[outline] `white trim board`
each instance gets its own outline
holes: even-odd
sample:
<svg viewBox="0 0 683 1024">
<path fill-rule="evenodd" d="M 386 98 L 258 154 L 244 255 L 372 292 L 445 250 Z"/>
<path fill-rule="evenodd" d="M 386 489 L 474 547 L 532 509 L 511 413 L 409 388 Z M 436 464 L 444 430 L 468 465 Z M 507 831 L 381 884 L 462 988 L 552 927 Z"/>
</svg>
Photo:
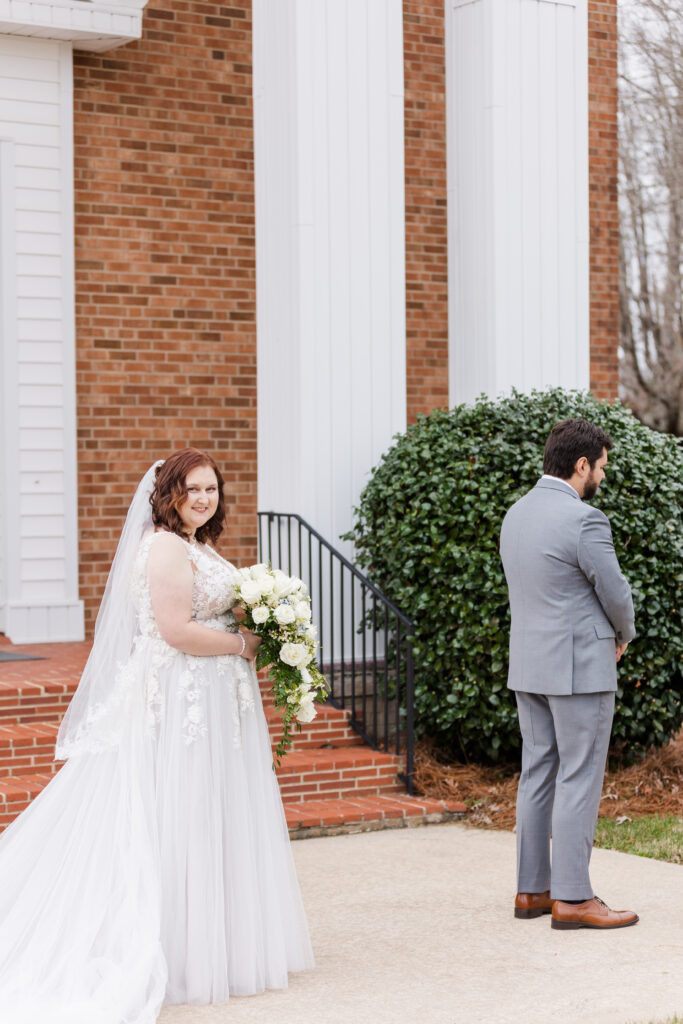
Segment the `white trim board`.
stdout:
<svg viewBox="0 0 683 1024">
<path fill-rule="evenodd" d="M 104 51 L 140 38 L 142 34 L 142 16 L 147 0 L 91 0 L 87 3 L 82 0 L 0 0 L 0 33 L 59 40 L 72 42 L 80 49 Z"/>
</svg>

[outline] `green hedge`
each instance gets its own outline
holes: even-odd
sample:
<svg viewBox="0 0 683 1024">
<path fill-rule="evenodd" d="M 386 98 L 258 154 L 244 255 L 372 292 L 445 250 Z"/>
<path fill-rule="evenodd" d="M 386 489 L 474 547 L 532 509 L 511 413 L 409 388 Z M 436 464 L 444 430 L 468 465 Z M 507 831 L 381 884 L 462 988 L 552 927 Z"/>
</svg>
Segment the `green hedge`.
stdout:
<svg viewBox="0 0 683 1024">
<path fill-rule="evenodd" d="M 604 427 L 614 440 L 606 478 L 594 501 L 609 517 L 621 566 L 632 586 L 638 635 L 621 663 L 613 739 L 627 754 L 667 741 L 680 728 L 683 655 L 681 589 L 683 581 L 683 455 L 674 437 L 657 433 L 639 423 L 624 405 L 601 403 L 586 393 L 555 389 L 493 401 L 485 399 L 420 418 L 385 454 L 362 494 L 352 533 L 359 562 L 387 595 L 416 622 L 416 727 L 469 760 L 516 757 L 520 742 L 513 699 L 506 687 L 509 623 L 507 592 L 499 554 L 499 533 L 505 510 L 535 484 L 541 474 L 545 440 L 555 421 L 581 416 Z"/>
</svg>

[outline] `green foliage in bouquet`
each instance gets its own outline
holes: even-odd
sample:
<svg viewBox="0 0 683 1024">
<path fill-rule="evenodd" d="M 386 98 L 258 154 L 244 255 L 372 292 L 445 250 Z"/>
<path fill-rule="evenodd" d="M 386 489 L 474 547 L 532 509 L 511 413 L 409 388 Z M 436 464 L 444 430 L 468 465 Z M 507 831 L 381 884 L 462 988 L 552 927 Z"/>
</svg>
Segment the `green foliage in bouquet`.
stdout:
<svg viewBox="0 0 683 1024">
<path fill-rule="evenodd" d="M 517 755 L 520 742 L 513 696 L 506 689 L 509 630 L 507 589 L 499 556 L 499 533 L 506 509 L 534 485 L 542 472 L 544 442 L 554 423 L 567 417 L 583 417 L 605 428 L 614 441 L 605 480 L 593 502 L 609 516 L 620 564 L 633 590 L 638 635 L 621 661 L 613 737 L 617 750 L 629 756 L 652 745 L 662 745 L 680 728 L 683 718 L 681 691 L 683 660 L 683 453 L 673 437 L 655 432 L 639 423 L 624 405 L 602 403 L 586 393 L 554 389 L 492 401 L 486 399 L 420 418 L 385 454 L 362 494 L 352 533 L 358 560 L 376 584 L 415 621 L 416 727 L 466 759 L 509 759 Z"/>
<path fill-rule="evenodd" d="M 268 678 L 272 684 L 271 691 L 276 708 L 282 712 L 282 733 L 274 752 L 274 761 L 278 768 L 283 758 L 291 747 L 293 732 L 301 733 L 303 723 L 311 721 L 313 716 L 301 715 L 302 683 L 300 670 L 284 663 L 281 659 L 281 645 L 276 635 L 255 624 L 248 613 L 245 624 L 261 637 L 261 643 L 257 651 L 256 660 L 256 670 L 269 669 Z M 309 694 L 314 702 L 326 702 L 328 693 L 324 679 L 314 662 L 310 662 L 307 667 L 311 682 L 310 688 L 303 696 L 304 701 Z"/>
</svg>

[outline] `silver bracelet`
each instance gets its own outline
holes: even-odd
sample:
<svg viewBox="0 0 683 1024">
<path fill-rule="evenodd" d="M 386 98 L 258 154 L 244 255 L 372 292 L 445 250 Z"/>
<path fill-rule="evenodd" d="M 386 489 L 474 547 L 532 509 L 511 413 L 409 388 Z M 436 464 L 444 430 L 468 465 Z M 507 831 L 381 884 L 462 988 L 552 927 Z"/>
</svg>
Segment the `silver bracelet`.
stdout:
<svg viewBox="0 0 683 1024">
<path fill-rule="evenodd" d="M 240 652 L 238 652 L 238 656 L 243 656 L 246 646 L 246 638 L 244 632 L 239 632 L 238 634 L 241 638 L 242 642 L 242 646 Z"/>
</svg>

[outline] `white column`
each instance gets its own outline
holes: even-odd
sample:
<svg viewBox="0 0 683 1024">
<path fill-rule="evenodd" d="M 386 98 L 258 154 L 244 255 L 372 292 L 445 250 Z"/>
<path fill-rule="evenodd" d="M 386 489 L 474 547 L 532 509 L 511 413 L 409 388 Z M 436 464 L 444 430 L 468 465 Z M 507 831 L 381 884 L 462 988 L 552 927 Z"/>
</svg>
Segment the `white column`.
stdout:
<svg viewBox="0 0 683 1024">
<path fill-rule="evenodd" d="M 0 424 L 0 471 L 0 631 L 7 632 L 7 609 L 8 593 L 14 593 L 20 575 L 19 548 L 16 542 L 20 532 L 19 489 L 11 483 L 19 479 L 19 436 L 18 413 L 16 283 L 15 265 L 16 257 L 15 200 L 15 147 L 13 139 L 0 139 L 0 354 L 2 397 Z"/>
<path fill-rule="evenodd" d="M 403 89 L 402 5 L 400 0 L 254 0 L 254 60 L 258 351 L 259 509 L 299 513 L 333 543 L 351 526 L 352 510 L 372 468 L 406 421 L 405 352 Z"/>
<path fill-rule="evenodd" d="M 448 166 L 450 402 L 472 401 L 482 391 L 494 397 L 513 386 L 523 391 L 554 385 L 584 388 L 589 385 L 587 0 L 446 0 Z"/>
<path fill-rule="evenodd" d="M 74 640 L 83 639 L 83 606 L 78 597 L 78 540 L 74 353 L 73 152 L 72 43 L 0 35 L 0 136 L 4 136 L 0 185 L 3 209 L 2 248 L 3 381 L 2 510 L 2 629 L 14 643 Z"/>
<path fill-rule="evenodd" d="M 2 404 L 0 419 L 0 629 L 15 643 L 83 640 L 83 606 L 78 597 L 78 532 L 75 349 L 73 150 L 73 40 L 81 48 L 100 52 L 140 37 L 145 0 L 95 0 L 87 5 L 77 0 L 0 0 L 0 300 Z"/>
</svg>

